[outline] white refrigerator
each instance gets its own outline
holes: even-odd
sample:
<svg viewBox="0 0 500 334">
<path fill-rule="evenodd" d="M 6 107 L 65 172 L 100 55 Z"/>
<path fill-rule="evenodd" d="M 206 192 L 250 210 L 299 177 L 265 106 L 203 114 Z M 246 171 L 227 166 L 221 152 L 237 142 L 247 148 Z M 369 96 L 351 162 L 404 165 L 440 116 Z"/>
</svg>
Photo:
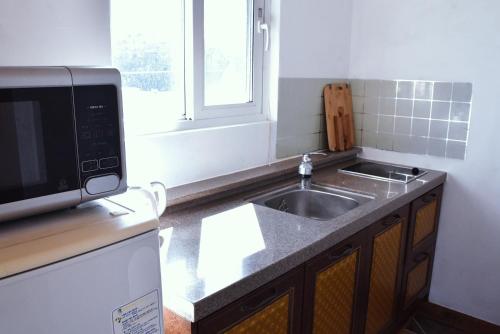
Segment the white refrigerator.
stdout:
<svg viewBox="0 0 500 334">
<path fill-rule="evenodd" d="M 161 280 L 160 276 L 158 222 L 155 211 L 148 198 L 136 193 L 132 202 L 128 194 L 105 200 L 93 201 L 78 208 L 0 225 L 0 334 L 159 334 L 163 333 Z"/>
</svg>

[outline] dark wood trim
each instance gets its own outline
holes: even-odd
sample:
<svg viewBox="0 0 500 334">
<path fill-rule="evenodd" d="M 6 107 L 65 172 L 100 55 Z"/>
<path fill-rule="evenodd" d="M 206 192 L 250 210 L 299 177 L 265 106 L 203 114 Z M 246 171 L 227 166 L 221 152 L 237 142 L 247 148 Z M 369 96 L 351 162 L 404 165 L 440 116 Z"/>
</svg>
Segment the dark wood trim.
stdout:
<svg viewBox="0 0 500 334">
<path fill-rule="evenodd" d="M 360 262 L 360 272 L 357 293 L 357 301 L 355 317 L 355 322 L 352 333 L 364 333 L 366 319 L 366 315 L 368 307 L 368 297 L 370 280 L 371 264 L 373 252 L 373 248 L 370 244 L 372 240 L 369 230 L 371 229 L 369 227 L 359 233 L 362 233 L 362 254 Z"/>
<path fill-rule="evenodd" d="M 500 326 L 496 325 L 450 309 L 439 305 L 428 302 L 420 303 L 417 313 L 422 314 L 422 315 L 442 324 L 468 333 L 495 334 L 500 334 Z"/>
</svg>

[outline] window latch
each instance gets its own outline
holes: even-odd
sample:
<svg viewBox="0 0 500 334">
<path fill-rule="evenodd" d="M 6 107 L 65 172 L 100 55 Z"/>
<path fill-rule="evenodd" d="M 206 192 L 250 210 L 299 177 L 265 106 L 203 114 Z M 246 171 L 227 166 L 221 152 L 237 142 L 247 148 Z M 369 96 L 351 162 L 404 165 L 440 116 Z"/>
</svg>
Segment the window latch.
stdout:
<svg viewBox="0 0 500 334">
<path fill-rule="evenodd" d="M 269 27 L 267 23 L 265 23 L 264 18 L 264 13 L 263 8 L 258 8 L 258 13 L 257 32 L 260 34 L 264 34 L 264 51 L 268 51 L 269 47 Z"/>
</svg>

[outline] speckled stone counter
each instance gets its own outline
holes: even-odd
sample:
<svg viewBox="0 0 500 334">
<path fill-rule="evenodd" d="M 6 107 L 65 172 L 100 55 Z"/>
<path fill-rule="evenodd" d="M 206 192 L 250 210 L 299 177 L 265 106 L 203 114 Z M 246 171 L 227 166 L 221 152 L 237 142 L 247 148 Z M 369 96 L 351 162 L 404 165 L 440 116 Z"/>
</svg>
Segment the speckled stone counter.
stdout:
<svg viewBox="0 0 500 334">
<path fill-rule="evenodd" d="M 408 203 L 444 182 L 446 173 L 430 170 L 420 178 L 407 184 L 381 181 L 339 173 L 336 169 L 356 163 L 354 159 L 336 165 L 315 170 L 313 177 L 314 183 L 371 195 L 373 200 L 329 221 L 319 221 L 293 215 L 250 203 L 248 199 L 282 186 L 298 182 L 298 178 L 294 177 L 268 187 L 235 195 L 228 198 L 171 213 L 161 219 L 161 232 L 162 242 L 161 253 L 164 305 L 187 320 L 195 322 L 310 259 L 330 247 L 365 228 L 400 207 Z"/>
</svg>

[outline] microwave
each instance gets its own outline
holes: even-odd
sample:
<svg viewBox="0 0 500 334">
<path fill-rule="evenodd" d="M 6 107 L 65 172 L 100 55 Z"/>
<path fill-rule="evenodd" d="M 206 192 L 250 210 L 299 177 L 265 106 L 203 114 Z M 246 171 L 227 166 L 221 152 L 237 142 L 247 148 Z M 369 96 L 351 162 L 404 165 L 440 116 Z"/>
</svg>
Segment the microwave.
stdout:
<svg viewBox="0 0 500 334">
<path fill-rule="evenodd" d="M 83 202 L 116 194 L 127 191 L 120 73 L 115 69 L 105 68 L 50 67 L 0 67 L 0 222 L 40 213 L 75 206 Z"/>
</svg>

